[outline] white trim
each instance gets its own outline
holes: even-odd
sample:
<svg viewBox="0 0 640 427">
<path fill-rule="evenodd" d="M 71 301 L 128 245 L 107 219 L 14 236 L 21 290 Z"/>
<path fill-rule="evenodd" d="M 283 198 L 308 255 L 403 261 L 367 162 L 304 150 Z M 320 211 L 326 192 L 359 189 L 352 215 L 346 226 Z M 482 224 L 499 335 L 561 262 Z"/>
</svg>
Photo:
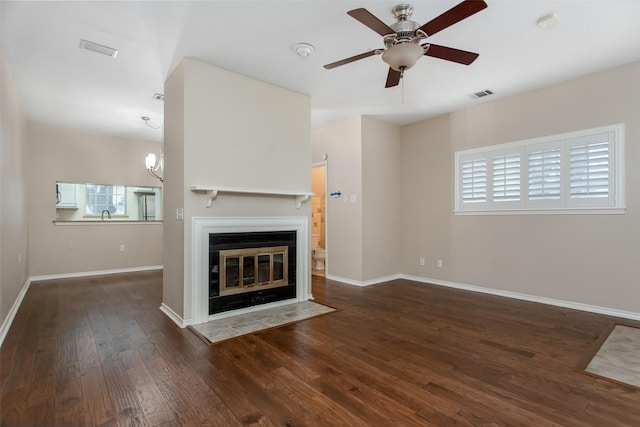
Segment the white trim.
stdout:
<svg viewBox="0 0 640 427">
<path fill-rule="evenodd" d="M 153 266 L 149 266 L 117 269 L 84 272 L 66 273 L 29 277 L 31 281 L 36 281 L 58 279 L 70 278 L 85 277 L 105 275 L 135 272 L 158 270 L 164 269 L 162 265 L 157 265 Z"/>
<path fill-rule="evenodd" d="M 192 261 L 191 300 L 192 324 L 197 324 L 209 321 L 211 317 L 208 313 L 208 286 L 202 285 L 208 283 L 208 256 L 209 234 L 214 233 L 274 231 L 296 231 L 296 264 L 297 277 L 295 301 L 300 302 L 313 299 L 311 284 L 311 259 L 309 217 L 192 217 Z"/>
<path fill-rule="evenodd" d="M 364 281 L 360 281 L 332 275 L 325 275 L 326 279 L 336 281 L 355 286 L 364 287 L 377 284 L 399 279 L 402 278 L 402 274 L 396 274 L 387 276 L 368 280 Z"/>
<path fill-rule="evenodd" d="M 174 311 L 170 307 L 163 303 L 161 303 L 160 310 L 180 328 L 184 328 L 192 324 L 192 319 L 185 320 Z"/>
<path fill-rule="evenodd" d="M 446 281 L 410 275 L 401 274 L 400 278 L 413 281 L 440 286 L 499 296 L 504 297 L 532 302 L 550 305 L 605 315 L 634 320 L 640 320 L 640 313 L 631 312 L 627 311 L 592 305 L 525 294 L 502 290 L 478 286 Z"/>
<path fill-rule="evenodd" d="M 453 211 L 455 215 L 469 216 L 478 215 L 529 215 L 533 214 L 550 215 L 620 215 L 626 213 L 626 207 L 623 207 L 616 208 L 569 208 L 547 209 L 542 210 L 532 209 L 494 210 L 489 209 L 482 211 L 477 211 L 459 210 Z"/>
<path fill-rule="evenodd" d="M 113 219 L 109 221 L 95 220 L 64 220 L 66 221 L 54 220 L 52 221 L 54 225 L 59 226 L 92 226 L 109 225 L 107 226 L 116 225 L 162 225 L 164 220 L 150 220 L 146 221 L 136 220 L 121 220 Z"/>
<path fill-rule="evenodd" d="M 296 208 L 300 209 L 302 203 L 308 200 L 312 196 L 316 193 L 305 191 L 275 190 L 251 188 L 229 187 L 218 186 L 197 185 L 189 187 L 192 192 L 206 192 L 206 207 L 210 208 L 218 193 L 236 193 L 256 195 L 287 196 L 295 196 Z"/>
<path fill-rule="evenodd" d="M 0 349 L 17 313 L 28 290 L 32 281 L 31 278 L 28 278 L 20 291 L 9 312 L 4 320 L 0 329 Z"/>
</svg>

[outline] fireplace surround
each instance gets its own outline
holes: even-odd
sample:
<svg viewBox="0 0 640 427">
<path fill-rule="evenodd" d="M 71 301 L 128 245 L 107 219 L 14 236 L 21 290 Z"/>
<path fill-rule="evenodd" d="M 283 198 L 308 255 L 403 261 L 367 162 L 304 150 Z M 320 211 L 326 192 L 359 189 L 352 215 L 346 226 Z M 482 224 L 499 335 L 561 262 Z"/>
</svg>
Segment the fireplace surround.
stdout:
<svg viewBox="0 0 640 427">
<path fill-rule="evenodd" d="M 227 316 L 312 299 L 310 283 L 310 259 L 309 226 L 307 217 L 194 217 L 192 221 L 192 308 L 192 325 Z"/>
<path fill-rule="evenodd" d="M 289 299 L 296 298 L 296 231 L 252 231 L 250 232 L 218 233 L 209 233 L 209 261 L 208 265 L 209 277 L 209 310 L 208 315 Z"/>
</svg>

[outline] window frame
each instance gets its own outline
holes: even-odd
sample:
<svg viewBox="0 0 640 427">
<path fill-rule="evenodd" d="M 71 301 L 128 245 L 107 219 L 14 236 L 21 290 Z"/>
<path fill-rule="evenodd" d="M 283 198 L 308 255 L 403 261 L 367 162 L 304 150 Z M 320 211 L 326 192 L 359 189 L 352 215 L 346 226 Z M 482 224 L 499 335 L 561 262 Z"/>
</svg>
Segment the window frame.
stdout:
<svg viewBox="0 0 640 427">
<path fill-rule="evenodd" d="M 85 184 L 85 212 L 84 217 L 101 216 L 102 210 L 109 210 L 108 198 L 118 197 L 122 197 L 122 212 L 118 212 L 118 205 L 113 205 L 117 208 L 115 212 L 110 212 L 110 216 L 116 216 L 121 217 L 127 215 L 127 195 L 126 186 L 122 185 L 100 184 Z M 96 194 L 104 196 L 107 203 L 103 206 L 99 206 L 98 204 L 94 204 L 92 200 L 89 200 Z M 91 190 L 94 188 L 104 187 L 108 189 L 106 194 L 100 194 L 99 192 Z M 95 207 L 101 212 L 88 212 L 90 207 Z"/>
<path fill-rule="evenodd" d="M 602 214 L 625 213 L 624 174 L 624 123 L 612 125 L 489 146 L 455 152 L 454 179 L 454 214 L 459 215 L 541 214 Z M 572 197 L 571 188 L 571 148 L 582 145 L 595 145 L 599 142 L 589 142 L 591 138 L 607 134 L 607 147 L 608 189 L 606 197 Z M 533 200 L 529 195 L 530 154 L 542 150 L 560 150 L 560 198 Z M 497 158 L 514 155 L 519 152 L 520 184 L 520 200 L 502 200 L 494 199 L 494 177 L 498 176 L 494 171 L 494 162 Z M 462 172 L 465 163 L 484 159 L 486 163 L 486 175 L 485 179 L 486 197 L 483 201 L 465 202 L 462 194 L 463 182 Z"/>
</svg>

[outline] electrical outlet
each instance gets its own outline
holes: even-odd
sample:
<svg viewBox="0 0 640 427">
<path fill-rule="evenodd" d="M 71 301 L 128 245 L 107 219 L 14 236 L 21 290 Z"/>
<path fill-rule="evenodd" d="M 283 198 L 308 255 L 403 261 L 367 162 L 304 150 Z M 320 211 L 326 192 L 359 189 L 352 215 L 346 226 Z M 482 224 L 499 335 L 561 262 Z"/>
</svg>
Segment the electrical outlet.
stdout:
<svg viewBox="0 0 640 427">
<path fill-rule="evenodd" d="M 68 244 L 67 242 L 67 250 L 71 250 L 73 249 L 73 245 L 70 241 Z"/>
<path fill-rule="evenodd" d="M 438 261 L 437 259 L 437 266 L 438 268 L 442 268 L 443 266 L 443 261 L 439 259 Z"/>
<path fill-rule="evenodd" d="M 123 244 L 121 244 L 119 248 L 120 251 L 125 251 L 125 245 Z"/>
<path fill-rule="evenodd" d="M 420 258 L 419 260 L 419 264 L 420 266 L 424 266 L 425 264 L 425 260 L 424 258 Z"/>
</svg>

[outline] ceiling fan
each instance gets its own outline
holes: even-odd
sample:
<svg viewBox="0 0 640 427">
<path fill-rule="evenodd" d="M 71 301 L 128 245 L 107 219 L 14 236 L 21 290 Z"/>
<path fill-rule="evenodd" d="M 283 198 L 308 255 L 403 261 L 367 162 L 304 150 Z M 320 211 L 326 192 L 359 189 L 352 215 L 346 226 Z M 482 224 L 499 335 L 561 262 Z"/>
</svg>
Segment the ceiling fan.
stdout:
<svg viewBox="0 0 640 427">
<path fill-rule="evenodd" d="M 481 0 L 465 0 L 422 26 L 409 19 L 413 12 L 413 7 L 408 4 L 401 4 L 394 7 L 391 12 L 396 18 L 396 22 L 390 25 L 384 23 L 364 8 L 355 9 L 346 13 L 382 36 L 385 48 L 373 50 L 325 65 L 327 70 L 375 55 L 382 55 L 382 60 L 390 65 L 385 88 L 397 86 L 405 71 L 414 66 L 418 59 L 424 55 L 438 58 L 466 65 L 471 64 L 479 55 L 475 53 L 429 43 L 419 44 L 423 40 L 448 27 L 486 8 L 487 4 Z"/>
</svg>

